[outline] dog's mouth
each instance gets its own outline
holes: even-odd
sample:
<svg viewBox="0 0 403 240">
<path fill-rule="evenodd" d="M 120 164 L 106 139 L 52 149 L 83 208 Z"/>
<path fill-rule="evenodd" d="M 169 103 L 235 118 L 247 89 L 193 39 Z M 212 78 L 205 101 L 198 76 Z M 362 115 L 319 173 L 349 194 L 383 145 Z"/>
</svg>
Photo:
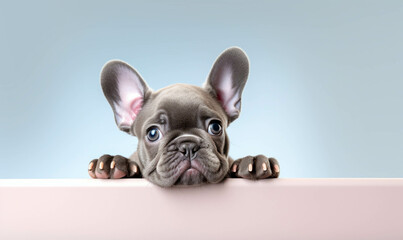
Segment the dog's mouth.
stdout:
<svg viewBox="0 0 403 240">
<path fill-rule="evenodd" d="M 196 169 L 194 168 L 190 168 L 188 169 L 180 176 L 185 177 L 189 177 L 196 176 L 201 173 Z"/>
<path fill-rule="evenodd" d="M 179 177 L 175 183 L 175 185 L 194 185 L 201 184 L 207 182 L 207 178 L 203 175 L 202 171 L 203 171 L 201 166 L 197 160 L 194 160 L 184 165 L 182 172 Z"/>
<path fill-rule="evenodd" d="M 177 143 L 170 146 L 166 146 L 160 155 L 156 156 L 154 168 L 150 168 L 150 172 L 146 172 L 144 176 L 154 183 L 158 185 L 166 187 L 174 185 L 200 185 L 206 183 L 215 183 L 223 179 L 228 170 L 228 165 L 226 161 L 226 156 L 218 154 L 212 146 L 212 144 L 198 144 L 199 148 L 195 152 L 185 151 L 179 148 Z"/>
</svg>

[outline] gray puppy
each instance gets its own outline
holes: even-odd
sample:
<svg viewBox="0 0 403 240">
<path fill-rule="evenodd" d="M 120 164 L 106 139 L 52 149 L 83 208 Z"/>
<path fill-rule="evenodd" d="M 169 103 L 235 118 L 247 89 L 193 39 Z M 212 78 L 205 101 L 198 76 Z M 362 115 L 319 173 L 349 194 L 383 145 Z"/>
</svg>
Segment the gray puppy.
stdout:
<svg viewBox="0 0 403 240">
<path fill-rule="evenodd" d="M 245 157 L 234 161 L 228 156 L 229 146 L 229 139 L 226 133 L 226 129 L 232 121 L 238 118 L 241 108 L 241 95 L 248 77 L 249 67 L 248 59 L 245 53 L 239 48 L 234 47 L 226 50 L 218 57 L 203 87 L 181 84 L 175 84 L 156 91 L 152 91 L 138 73 L 131 66 L 124 62 L 115 60 L 107 63 L 103 68 L 101 75 L 101 83 L 104 94 L 112 108 L 115 116 L 115 120 L 120 130 L 138 137 L 138 149 L 129 159 L 119 155 L 113 156 L 105 155 L 90 162 L 88 170 L 91 177 L 96 178 L 104 178 L 143 177 L 155 184 L 164 187 L 176 185 L 195 185 L 205 183 L 218 183 L 228 176 L 252 179 L 275 178 L 279 176 L 279 163 L 273 158 L 268 158 L 262 155 Z"/>
</svg>

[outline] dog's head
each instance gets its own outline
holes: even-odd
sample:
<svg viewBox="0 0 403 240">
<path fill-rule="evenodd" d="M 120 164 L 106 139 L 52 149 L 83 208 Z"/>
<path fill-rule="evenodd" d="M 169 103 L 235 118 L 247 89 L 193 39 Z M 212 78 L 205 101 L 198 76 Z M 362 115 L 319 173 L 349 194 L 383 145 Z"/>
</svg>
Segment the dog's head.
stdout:
<svg viewBox="0 0 403 240">
<path fill-rule="evenodd" d="M 228 161 L 229 140 L 225 130 L 229 124 L 239 116 L 241 108 L 241 95 L 248 76 L 249 66 L 246 54 L 240 48 L 230 48 L 223 52 L 217 59 L 203 87 L 194 86 L 183 84 L 175 84 L 156 91 L 152 91 L 138 73 L 129 65 L 121 61 L 110 61 L 104 67 L 101 74 L 101 83 L 104 93 L 114 112 L 116 123 L 121 130 L 138 137 L 138 147 L 137 151 L 142 169 L 143 176 L 152 182 L 160 186 L 171 186 L 175 184 L 191 185 L 206 182 L 216 183 L 222 180 L 229 170 Z"/>
</svg>

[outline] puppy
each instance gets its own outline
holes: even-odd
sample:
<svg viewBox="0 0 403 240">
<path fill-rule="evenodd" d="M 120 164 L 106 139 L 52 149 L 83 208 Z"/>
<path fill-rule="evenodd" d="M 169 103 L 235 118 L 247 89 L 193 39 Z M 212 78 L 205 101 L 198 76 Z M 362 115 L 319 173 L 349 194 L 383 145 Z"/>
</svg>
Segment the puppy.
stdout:
<svg viewBox="0 0 403 240">
<path fill-rule="evenodd" d="M 120 156 L 104 155 L 90 162 L 88 170 L 89 174 L 92 178 L 113 179 L 127 177 L 143 177 L 155 184 L 162 187 L 169 187 L 175 185 L 196 185 L 204 183 L 218 183 L 228 176 L 252 179 L 275 178 L 279 177 L 279 165 L 276 159 L 266 157 L 262 155 L 245 157 L 234 161 L 228 156 L 229 146 L 229 139 L 226 132 L 228 125 L 240 116 L 241 104 L 241 95 L 248 77 L 249 63 L 246 54 L 239 48 L 234 47 L 226 50 L 217 58 L 203 87 L 199 87 L 185 84 L 175 84 L 153 92 L 136 70 L 126 63 L 121 61 L 109 61 L 103 68 L 101 75 L 101 83 L 104 94 L 112 108 L 117 126 L 121 130 L 138 138 L 138 150 L 128 158 Z"/>
</svg>

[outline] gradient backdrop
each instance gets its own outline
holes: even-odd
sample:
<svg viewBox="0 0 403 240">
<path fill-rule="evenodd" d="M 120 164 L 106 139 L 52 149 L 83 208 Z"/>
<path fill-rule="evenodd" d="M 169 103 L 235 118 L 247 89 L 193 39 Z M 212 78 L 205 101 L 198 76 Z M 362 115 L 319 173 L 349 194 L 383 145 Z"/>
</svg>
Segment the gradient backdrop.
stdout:
<svg viewBox="0 0 403 240">
<path fill-rule="evenodd" d="M 239 46 L 247 52 L 251 62 L 250 76 L 243 95 L 243 110 L 240 117 L 229 129 L 231 141 L 230 154 L 235 158 L 260 153 L 276 157 L 280 162 L 283 177 L 403 177 L 403 1 L 317 1 L 153 1 L 50 1 L 0 2 L 0 178 L 87 178 L 87 168 L 89 161 L 106 153 L 128 156 L 136 149 L 137 140 L 122 132 L 115 125 L 112 112 L 100 89 L 99 76 L 101 68 L 106 61 L 117 58 L 126 61 L 136 68 L 154 90 L 176 82 L 202 85 L 216 57 L 227 47 Z"/>
</svg>

